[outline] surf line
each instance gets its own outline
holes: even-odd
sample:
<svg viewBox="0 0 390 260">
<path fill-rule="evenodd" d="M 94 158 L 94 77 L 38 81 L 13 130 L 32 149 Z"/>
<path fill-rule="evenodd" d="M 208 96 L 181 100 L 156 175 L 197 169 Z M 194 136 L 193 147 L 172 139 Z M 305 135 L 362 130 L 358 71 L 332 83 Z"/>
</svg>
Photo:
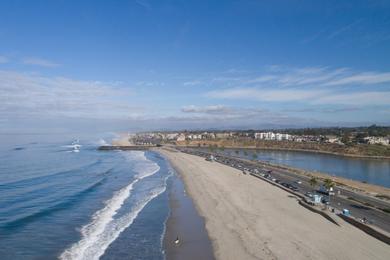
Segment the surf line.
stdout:
<svg viewBox="0 0 390 260">
<path fill-rule="evenodd" d="M 115 220 L 114 217 L 122 206 L 126 199 L 130 196 L 135 184 L 141 180 L 158 172 L 160 168 L 154 161 L 150 166 L 152 166 L 149 172 L 138 176 L 134 181 L 114 194 L 112 198 L 105 202 L 105 207 L 96 212 L 92 217 L 92 221 L 81 229 L 82 238 L 61 254 L 59 258 L 64 260 L 71 259 L 99 259 L 104 253 L 109 246 L 126 228 L 130 226 L 143 208 L 153 199 L 165 191 L 166 187 L 158 188 L 149 192 L 149 194 L 135 204 L 130 212 L 120 218 Z M 150 162 L 148 159 L 144 158 Z"/>
</svg>

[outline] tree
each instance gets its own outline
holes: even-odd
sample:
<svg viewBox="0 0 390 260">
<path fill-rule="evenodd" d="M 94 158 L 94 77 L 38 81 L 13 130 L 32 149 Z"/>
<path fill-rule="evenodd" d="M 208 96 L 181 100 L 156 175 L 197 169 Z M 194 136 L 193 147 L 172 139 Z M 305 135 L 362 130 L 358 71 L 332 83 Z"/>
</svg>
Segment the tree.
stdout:
<svg viewBox="0 0 390 260">
<path fill-rule="evenodd" d="M 331 195 L 332 195 L 330 191 L 330 189 L 334 187 L 335 185 L 333 181 L 329 178 L 328 178 L 324 180 L 324 185 L 327 189 L 329 192 L 329 203 L 332 201 L 330 201 L 331 199 Z"/>
<path fill-rule="evenodd" d="M 345 134 L 342 134 L 341 138 L 341 142 L 345 144 L 346 145 L 350 144 L 350 137 L 348 133 L 343 133 Z"/>
<path fill-rule="evenodd" d="M 328 178 L 324 180 L 324 186 L 329 190 L 335 186 L 335 183 L 329 178 Z"/>
<path fill-rule="evenodd" d="M 316 177 L 314 176 L 313 175 L 309 181 L 310 186 L 313 188 L 313 191 L 318 184 L 318 181 Z"/>
</svg>

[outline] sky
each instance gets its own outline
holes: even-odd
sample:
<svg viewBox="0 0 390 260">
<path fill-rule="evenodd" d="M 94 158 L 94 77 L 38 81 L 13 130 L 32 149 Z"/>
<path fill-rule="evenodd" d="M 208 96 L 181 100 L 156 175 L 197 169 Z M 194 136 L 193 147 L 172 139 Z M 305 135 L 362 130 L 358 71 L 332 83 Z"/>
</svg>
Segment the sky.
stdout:
<svg viewBox="0 0 390 260">
<path fill-rule="evenodd" d="M 390 125 L 390 1 L 303 1 L 270 1 L 260 0 L 224 1 L 183 0 L 179 1 L 147 0 L 121 1 L 11 1 L 0 1 L 0 132 L 47 132 L 83 129 L 93 131 L 118 131 L 201 129 L 230 129 L 338 126 L 379 125 Z"/>
</svg>

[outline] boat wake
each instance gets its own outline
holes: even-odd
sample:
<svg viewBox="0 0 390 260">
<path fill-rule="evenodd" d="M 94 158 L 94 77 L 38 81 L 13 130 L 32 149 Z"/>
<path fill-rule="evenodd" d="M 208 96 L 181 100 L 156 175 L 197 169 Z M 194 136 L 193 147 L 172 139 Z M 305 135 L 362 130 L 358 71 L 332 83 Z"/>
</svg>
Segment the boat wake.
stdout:
<svg viewBox="0 0 390 260">
<path fill-rule="evenodd" d="M 158 172 L 160 168 L 157 163 L 151 161 L 146 158 L 144 152 L 130 152 L 129 155 L 131 160 L 136 160 L 136 164 L 135 169 L 138 174 L 132 182 L 125 187 L 115 193 L 112 198 L 105 202 L 105 207 L 101 209 L 94 214 L 90 223 L 81 228 L 82 239 L 74 244 L 60 255 L 60 259 L 99 259 L 104 253 L 111 243 L 127 228 L 131 225 L 138 215 L 147 204 L 156 197 L 165 191 L 167 185 L 156 187 L 147 192 L 145 196 L 137 201 L 131 208 L 129 212 L 118 218 L 114 218 L 125 202 L 130 196 L 135 184 L 145 178 Z"/>
</svg>

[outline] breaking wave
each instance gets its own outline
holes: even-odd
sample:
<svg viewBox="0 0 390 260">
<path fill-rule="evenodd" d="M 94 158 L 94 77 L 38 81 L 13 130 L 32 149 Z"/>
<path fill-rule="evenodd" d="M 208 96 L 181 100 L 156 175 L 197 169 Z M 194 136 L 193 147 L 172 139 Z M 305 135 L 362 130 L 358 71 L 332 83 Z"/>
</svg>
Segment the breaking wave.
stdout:
<svg viewBox="0 0 390 260">
<path fill-rule="evenodd" d="M 82 239 L 67 249 L 60 255 L 60 259 L 99 259 L 104 253 L 111 243 L 116 240 L 119 235 L 127 228 L 131 225 L 138 215 L 147 204 L 156 197 L 165 191 L 166 187 L 166 178 L 164 185 L 152 189 L 142 198 L 135 203 L 131 208 L 129 212 L 118 218 L 114 218 L 125 202 L 130 196 L 135 184 L 145 178 L 158 172 L 160 168 L 157 163 L 151 161 L 146 158 L 144 152 L 133 152 L 129 153 L 124 153 L 131 161 L 135 161 L 135 171 L 138 173 L 132 182 L 120 190 L 114 193 L 113 197 L 105 202 L 105 206 L 94 214 L 90 223 L 81 228 Z"/>
</svg>

